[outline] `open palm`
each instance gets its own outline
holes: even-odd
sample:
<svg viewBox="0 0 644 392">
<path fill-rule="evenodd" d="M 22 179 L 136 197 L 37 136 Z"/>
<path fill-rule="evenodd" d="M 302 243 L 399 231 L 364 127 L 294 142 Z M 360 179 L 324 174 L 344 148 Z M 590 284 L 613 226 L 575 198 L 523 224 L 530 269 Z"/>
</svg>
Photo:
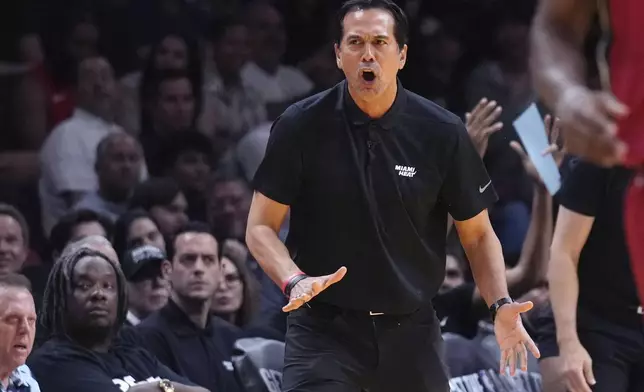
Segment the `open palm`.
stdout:
<svg viewBox="0 0 644 392">
<path fill-rule="evenodd" d="M 528 349 L 538 359 L 540 354 L 538 349 L 534 342 L 525 329 L 521 320 L 521 314 L 530 310 L 534 306 L 530 301 L 520 303 L 516 302 L 502 306 L 498 311 L 494 326 L 495 335 L 501 351 L 500 366 L 500 370 L 501 374 L 505 374 L 507 366 L 509 367 L 511 376 L 515 374 L 518 360 L 521 370 L 527 371 L 527 361 Z"/>
</svg>

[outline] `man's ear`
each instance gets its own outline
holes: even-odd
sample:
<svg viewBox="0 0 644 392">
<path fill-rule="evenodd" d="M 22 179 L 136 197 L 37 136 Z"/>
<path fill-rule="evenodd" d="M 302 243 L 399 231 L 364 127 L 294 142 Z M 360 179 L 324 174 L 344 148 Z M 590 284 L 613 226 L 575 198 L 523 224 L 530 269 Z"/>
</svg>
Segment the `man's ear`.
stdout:
<svg viewBox="0 0 644 392">
<path fill-rule="evenodd" d="M 408 45 L 407 47 L 406 43 L 400 51 L 399 70 L 402 70 L 404 67 L 406 63 L 407 59 Z"/>
<path fill-rule="evenodd" d="M 172 272 L 172 265 L 171 261 L 167 260 L 164 260 L 161 266 L 161 270 L 162 272 L 163 278 L 169 281 L 170 280 L 170 276 Z"/>
<path fill-rule="evenodd" d="M 342 69 L 342 63 L 340 55 L 340 48 L 338 44 L 336 42 L 334 45 L 334 49 L 336 60 L 336 64 L 338 68 L 338 69 Z"/>
</svg>

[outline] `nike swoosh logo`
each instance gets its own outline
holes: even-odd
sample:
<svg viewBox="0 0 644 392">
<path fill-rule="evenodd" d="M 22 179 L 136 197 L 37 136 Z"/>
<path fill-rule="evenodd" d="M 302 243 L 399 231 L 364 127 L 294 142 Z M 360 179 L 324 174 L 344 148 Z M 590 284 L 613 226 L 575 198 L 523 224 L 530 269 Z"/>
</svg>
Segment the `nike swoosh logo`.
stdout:
<svg viewBox="0 0 644 392">
<path fill-rule="evenodd" d="M 490 180 L 486 185 L 481 187 L 480 185 L 479 189 L 479 192 L 482 193 L 490 186 L 492 181 Z"/>
</svg>

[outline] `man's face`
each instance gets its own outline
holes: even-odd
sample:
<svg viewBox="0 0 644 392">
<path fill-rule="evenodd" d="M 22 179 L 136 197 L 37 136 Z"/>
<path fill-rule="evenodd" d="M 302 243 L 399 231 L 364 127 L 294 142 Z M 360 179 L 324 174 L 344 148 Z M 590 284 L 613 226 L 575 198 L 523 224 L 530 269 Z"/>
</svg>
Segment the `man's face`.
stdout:
<svg viewBox="0 0 644 392">
<path fill-rule="evenodd" d="M 155 59 L 154 59 L 156 68 L 160 70 L 179 70 L 186 69 L 188 60 L 188 49 L 183 39 L 173 35 L 169 35 L 162 40 L 155 55 Z"/>
<path fill-rule="evenodd" d="M 243 238 L 245 234 L 247 217 L 249 212 L 251 197 L 250 192 L 243 182 L 239 181 L 232 181 L 218 183 L 208 196 L 207 205 L 207 209 L 208 221 L 218 236 L 224 236 L 227 238 L 235 238 L 239 239 Z"/>
<path fill-rule="evenodd" d="M 464 282 L 464 275 L 462 270 L 456 258 L 449 254 L 446 258 L 446 272 L 444 280 L 439 290 L 440 294 L 447 292 L 463 284 Z"/>
<path fill-rule="evenodd" d="M 98 46 L 99 33 L 97 27 L 90 23 L 80 23 L 75 26 L 68 40 L 68 49 L 70 54 L 75 61 L 79 62 L 84 59 L 96 55 Z"/>
<path fill-rule="evenodd" d="M 267 4 L 258 5 L 258 6 L 251 11 L 252 29 L 250 32 L 254 54 L 258 57 L 270 59 L 277 62 L 283 55 L 286 49 L 286 32 L 281 14 L 273 7 Z"/>
<path fill-rule="evenodd" d="M 190 300 L 201 302 L 211 301 L 217 287 L 220 281 L 221 269 L 218 256 L 218 243 L 212 235 L 204 233 L 185 233 L 178 236 L 175 240 L 175 246 L 176 252 L 172 262 L 166 262 L 164 266 L 166 274 L 169 278 L 173 291 L 183 298 Z"/>
<path fill-rule="evenodd" d="M 400 49 L 394 35 L 395 21 L 392 15 L 388 11 L 380 9 L 350 11 L 345 17 L 343 23 L 343 35 L 341 43 L 335 45 L 336 59 L 339 67 L 344 73 L 352 91 L 360 95 L 363 100 L 371 100 L 377 98 L 393 83 L 397 83 L 396 77 L 398 72 L 404 65 L 406 60 L 407 46 Z"/>
<path fill-rule="evenodd" d="M 10 287 L 0 288 L 0 362 L 2 366 L 12 370 L 24 364 L 33 347 L 36 324 L 36 314 L 34 302 L 32 295 L 24 288 Z"/>
<path fill-rule="evenodd" d="M 0 215 L 0 274 L 6 274 L 19 271 L 27 256 L 27 250 L 21 226 L 13 217 L 6 215 Z"/>
<path fill-rule="evenodd" d="M 107 191 L 116 191 L 120 193 L 129 192 L 139 182 L 143 159 L 141 149 L 135 139 L 129 136 L 124 135 L 121 137 L 115 138 L 107 145 L 103 156 L 97 167 L 99 179 L 102 187 L 108 188 Z"/>
<path fill-rule="evenodd" d="M 128 249 L 131 249 L 145 245 L 152 245 L 165 252 L 166 250 L 166 244 L 164 239 L 156 224 L 148 218 L 144 217 L 134 220 L 131 224 L 127 236 L 127 245 Z"/>
<path fill-rule="evenodd" d="M 248 29 L 242 24 L 229 27 L 220 40 L 215 46 L 215 59 L 217 66 L 219 72 L 226 75 L 238 75 L 242 67 L 251 57 L 251 52 Z"/>
<path fill-rule="evenodd" d="M 167 80 L 160 83 L 155 110 L 156 122 L 162 131 L 178 131 L 187 129 L 191 126 L 195 110 L 195 100 L 191 83 L 186 77 L 174 80 Z"/>
<path fill-rule="evenodd" d="M 178 156 L 172 171 L 172 177 L 185 189 L 203 191 L 206 181 L 206 180 L 211 168 L 209 159 L 206 155 L 198 151 L 184 151 L 178 155 Z"/>
<path fill-rule="evenodd" d="M 161 265 L 159 262 L 149 262 L 130 279 L 128 283 L 129 297 L 129 307 L 134 310 L 135 314 L 144 317 L 162 308 L 167 302 L 169 295 L 169 282 L 162 276 Z"/>
<path fill-rule="evenodd" d="M 92 57 L 82 61 L 80 65 L 77 90 L 79 102 L 97 112 L 103 114 L 111 114 L 113 110 L 114 99 L 116 91 L 113 70 L 110 64 L 104 58 L 98 57 Z"/>
<path fill-rule="evenodd" d="M 153 206 L 149 211 L 151 215 L 158 224 L 159 229 L 163 235 L 169 238 L 173 236 L 182 226 L 188 222 L 188 217 L 186 212 L 188 207 L 188 204 L 184 195 L 180 192 L 169 205 L 159 206 Z"/>
<path fill-rule="evenodd" d="M 118 307 L 118 285 L 117 278 L 114 268 L 107 260 L 97 256 L 88 256 L 77 262 L 73 270 L 72 279 L 72 291 L 67 311 L 67 316 L 71 324 L 77 329 L 111 330 L 116 323 Z"/>
</svg>

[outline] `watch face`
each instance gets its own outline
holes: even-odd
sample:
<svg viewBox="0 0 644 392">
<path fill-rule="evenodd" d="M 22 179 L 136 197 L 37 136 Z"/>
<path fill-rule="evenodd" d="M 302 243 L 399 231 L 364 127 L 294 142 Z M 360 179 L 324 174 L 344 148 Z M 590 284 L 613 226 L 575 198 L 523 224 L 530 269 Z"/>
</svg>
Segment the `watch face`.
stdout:
<svg viewBox="0 0 644 392">
<path fill-rule="evenodd" d="M 174 392 L 174 388 L 170 381 L 166 380 L 161 380 L 159 383 L 159 387 L 165 392 Z"/>
</svg>

